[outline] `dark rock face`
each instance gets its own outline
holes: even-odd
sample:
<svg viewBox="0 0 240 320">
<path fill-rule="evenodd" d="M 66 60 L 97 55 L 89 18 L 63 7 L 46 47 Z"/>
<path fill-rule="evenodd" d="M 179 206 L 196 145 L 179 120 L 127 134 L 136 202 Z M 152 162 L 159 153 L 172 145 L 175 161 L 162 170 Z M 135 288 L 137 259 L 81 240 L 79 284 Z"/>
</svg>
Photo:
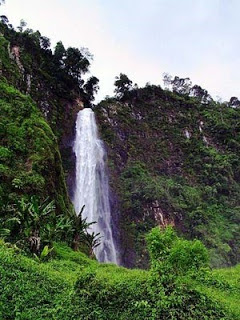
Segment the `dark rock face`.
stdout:
<svg viewBox="0 0 240 320">
<path fill-rule="evenodd" d="M 122 260 L 121 243 L 120 238 L 120 228 L 119 221 L 120 215 L 119 200 L 117 197 L 116 193 L 114 193 L 114 191 L 109 188 L 110 206 L 111 211 L 112 223 L 111 228 L 112 226 L 113 237 L 117 251 L 118 252 L 119 252 L 118 260 L 120 265 L 125 265 L 123 261 Z"/>
<path fill-rule="evenodd" d="M 64 118 L 62 122 L 63 133 L 60 139 L 60 150 L 63 161 L 63 165 L 66 176 L 66 181 L 70 198 L 72 200 L 75 186 L 75 177 L 76 157 L 73 150 L 76 132 L 75 124 L 76 122 L 78 112 L 83 108 L 83 104 L 80 99 L 77 99 L 71 103 L 66 101 L 65 105 L 65 110 Z"/>
<path fill-rule="evenodd" d="M 73 145 L 71 144 L 68 146 L 61 150 L 62 156 L 62 158 L 67 160 L 69 167 L 68 165 L 67 171 L 66 180 L 69 196 L 71 200 L 73 199 L 75 187 L 75 183 L 76 177 L 75 178 L 76 169 L 75 171 L 76 163 L 76 157 L 73 151 Z M 65 161 L 66 164 L 66 160 Z"/>
</svg>

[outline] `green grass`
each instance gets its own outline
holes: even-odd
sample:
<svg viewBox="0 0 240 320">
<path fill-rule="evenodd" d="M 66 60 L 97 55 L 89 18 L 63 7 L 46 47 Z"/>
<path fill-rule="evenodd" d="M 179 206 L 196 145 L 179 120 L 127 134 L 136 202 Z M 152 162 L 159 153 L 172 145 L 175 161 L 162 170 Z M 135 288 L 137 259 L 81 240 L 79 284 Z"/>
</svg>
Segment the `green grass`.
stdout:
<svg viewBox="0 0 240 320">
<path fill-rule="evenodd" d="M 240 295 L 240 264 L 235 267 L 215 270 L 213 271 L 213 275 L 221 283 L 222 281 L 223 285 L 220 284 L 207 287 L 208 286 L 203 287 L 204 292 L 213 297 L 227 309 L 231 313 L 239 320 L 240 314 L 240 305 L 239 301 Z"/>
<path fill-rule="evenodd" d="M 54 244 L 55 251 L 54 256 L 47 262 L 38 262 L 1 241 L 0 246 L 0 316 L 2 320 L 16 319 L 23 320 L 80 319 L 109 320 L 114 319 L 118 320 L 133 319 L 203 319 L 230 320 L 239 319 L 240 311 L 238 302 L 240 296 L 239 292 L 240 266 L 229 269 L 214 270 L 205 281 L 178 278 L 165 288 L 151 271 L 135 270 L 130 270 L 110 264 L 100 264 L 96 261 L 90 259 L 80 252 L 75 252 L 65 245 L 58 243 Z"/>
</svg>

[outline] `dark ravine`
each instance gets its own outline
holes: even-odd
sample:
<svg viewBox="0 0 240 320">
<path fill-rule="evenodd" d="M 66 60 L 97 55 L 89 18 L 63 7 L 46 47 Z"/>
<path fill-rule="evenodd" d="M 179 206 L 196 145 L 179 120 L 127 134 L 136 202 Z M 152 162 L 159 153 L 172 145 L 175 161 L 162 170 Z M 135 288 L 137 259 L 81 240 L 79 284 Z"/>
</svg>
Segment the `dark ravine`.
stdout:
<svg viewBox="0 0 240 320">
<path fill-rule="evenodd" d="M 71 118 L 65 120 L 65 125 L 66 127 L 64 131 L 60 141 L 60 146 L 59 144 L 61 155 L 63 160 L 64 170 L 66 174 L 66 181 L 70 198 L 73 199 L 73 195 L 75 186 L 75 176 L 76 158 L 73 149 L 73 147 L 76 135 L 76 121 L 78 112 L 83 108 L 83 102 L 78 98 L 72 103 L 68 101 L 66 108 L 66 116 L 70 114 Z"/>
</svg>

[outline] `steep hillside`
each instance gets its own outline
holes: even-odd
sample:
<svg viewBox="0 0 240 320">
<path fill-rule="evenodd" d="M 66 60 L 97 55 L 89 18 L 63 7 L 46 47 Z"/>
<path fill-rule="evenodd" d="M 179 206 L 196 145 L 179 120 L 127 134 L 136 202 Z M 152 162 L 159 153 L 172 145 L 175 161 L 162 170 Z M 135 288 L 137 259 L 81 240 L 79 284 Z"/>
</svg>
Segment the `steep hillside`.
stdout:
<svg viewBox="0 0 240 320">
<path fill-rule="evenodd" d="M 161 87 L 148 85 L 144 88 L 127 90 L 120 98 L 108 98 L 95 108 L 102 137 L 106 144 L 108 153 L 111 185 L 113 192 L 113 207 L 115 214 L 120 214 L 120 227 L 123 263 L 127 266 L 146 266 L 148 259 L 145 250 L 144 235 L 152 226 L 172 224 L 188 238 L 199 238 L 210 248 L 212 265 L 219 267 L 234 264 L 239 261 L 239 257 L 240 169 L 240 109 L 231 107 L 226 104 L 215 102 L 211 99 L 201 102 L 201 98 L 161 89 Z"/>
</svg>

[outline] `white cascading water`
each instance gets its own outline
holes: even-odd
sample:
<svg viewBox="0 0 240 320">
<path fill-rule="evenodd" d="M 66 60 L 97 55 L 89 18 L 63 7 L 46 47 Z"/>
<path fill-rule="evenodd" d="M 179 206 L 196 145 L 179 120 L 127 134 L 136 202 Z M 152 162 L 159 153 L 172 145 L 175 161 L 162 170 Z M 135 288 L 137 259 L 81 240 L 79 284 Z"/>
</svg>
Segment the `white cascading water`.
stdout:
<svg viewBox="0 0 240 320">
<path fill-rule="evenodd" d="M 91 226 L 89 232 L 99 233 L 102 238 L 99 246 L 94 249 L 94 252 L 99 262 L 108 262 L 117 263 L 117 253 L 113 238 L 113 234 L 111 226 L 111 215 L 109 199 L 109 192 L 108 177 L 106 172 L 105 161 L 106 156 L 102 141 L 98 138 L 98 132 L 94 112 L 89 108 L 87 108 L 82 110 L 78 113 L 76 125 L 76 137 L 74 145 L 74 150 L 76 157 L 76 184 L 73 201 L 74 206 L 78 215 L 84 205 L 85 205 L 82 215 L 82 217 L 87 219 L 87 222 L 97 222 Z"/>
</svg>

